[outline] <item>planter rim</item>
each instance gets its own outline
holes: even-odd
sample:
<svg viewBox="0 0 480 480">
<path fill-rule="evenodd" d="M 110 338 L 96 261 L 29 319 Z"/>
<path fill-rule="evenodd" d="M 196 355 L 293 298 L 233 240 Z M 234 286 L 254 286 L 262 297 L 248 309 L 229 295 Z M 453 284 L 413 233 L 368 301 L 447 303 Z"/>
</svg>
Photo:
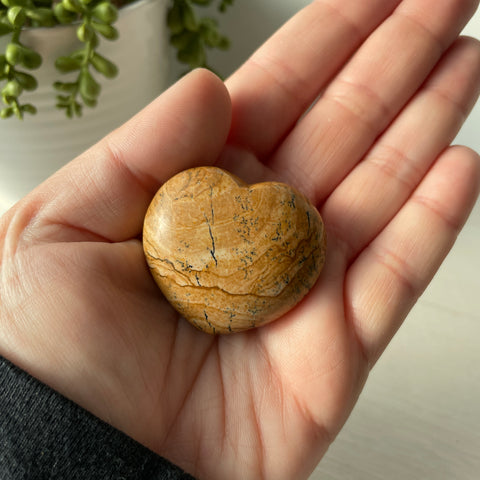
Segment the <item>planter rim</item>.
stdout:
<svg viewBox="0 0 480 480">
<path fill-rule="evenodd" d="M 118 9 L 120 13 L 125 11 L 132 10 L 138 8 L 140 8 L 141 4 L 147 3 L 151 3 L 161 1 L 165 2 L 164 3 L 168 0 L 135 0 L 135 1 Z"/>
</svg>

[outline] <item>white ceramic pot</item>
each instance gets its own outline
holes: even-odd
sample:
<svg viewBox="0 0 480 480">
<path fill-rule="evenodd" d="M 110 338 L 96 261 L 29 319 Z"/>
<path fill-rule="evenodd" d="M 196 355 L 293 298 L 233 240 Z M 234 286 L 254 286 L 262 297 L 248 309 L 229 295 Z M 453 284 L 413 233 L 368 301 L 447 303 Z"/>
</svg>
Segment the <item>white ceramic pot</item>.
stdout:
<svg viewBox="0 0 480 480">
<path fill-rule="evenodd" d="M 112 42 L 102 39 L 99 52 L 116 64 L 119 69 L 119 75 L 110 81 L 98 74 L 94 76 L 103 87 L 98 105 L 93 109 L 84 107 L 82 117 L 70 120 L 66 119 L 64 112 L 55 108 L 56 93 L 52 85 L 55 80 L 69 81 L 69 75 L 62 75 L 55 69 L 54 62 L 58 56 L 65 55 L 80 46 L 73 26 L 59 26 L 52 28 L 31 29 L 22 33 L 21 40 L 25 45 L 33 46 L 43 57 L 42 66 L 34 73 L 39 83 L 37 91 L 22 93 L 22 103 L 33 103 L 38 109 L 36 116 L 26 115 L 23 121 L 12 118 L 0 121 L 0 212 L 8 208 L 51 174 L 133 115 L 165 89 L 169 76 L 168 30 L 166 24 L 166 13 L 169 0 L 140 0 L 120 10 L 117 26 L 120 38 Z M 4 50 L 8 38 L 0 37 L 0 52 Z"/>
</svg>

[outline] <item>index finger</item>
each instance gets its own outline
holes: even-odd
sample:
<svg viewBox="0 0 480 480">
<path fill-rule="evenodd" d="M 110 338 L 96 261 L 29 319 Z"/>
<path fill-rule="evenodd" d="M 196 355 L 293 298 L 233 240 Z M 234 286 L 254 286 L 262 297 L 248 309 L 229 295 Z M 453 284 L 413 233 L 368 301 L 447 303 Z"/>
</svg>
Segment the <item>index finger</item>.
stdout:
<svg viewBox="0 0 480 480">
<path fill-rule="evenodd" d="M 316 0 L 303 9 L 289 21 L 260 48 L 252 56 L 246 63 L 227 80 L 226 84 L 232 98 L 233 119 L 230 141 L 264 157 L 274 150 L 278 143 L 293 126 L 306 109 L 362 42 L 399 4 L 401 0 Z"/>
</svg>

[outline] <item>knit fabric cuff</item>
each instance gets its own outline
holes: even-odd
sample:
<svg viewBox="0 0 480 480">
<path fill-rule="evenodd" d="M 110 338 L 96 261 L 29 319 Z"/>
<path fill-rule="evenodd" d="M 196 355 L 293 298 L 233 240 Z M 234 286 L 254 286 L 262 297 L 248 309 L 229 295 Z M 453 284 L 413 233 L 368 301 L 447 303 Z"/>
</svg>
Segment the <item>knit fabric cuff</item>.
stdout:
<svg viewBox="0 0 480 480">
<path fill-rule="evenodd" d="M 42 480 L 85 480 L 89 479 L 108 480 L 194 480 L 191 476 L 119 431 L 102 421 L 18 368 L 0 356 L 0 479 L 5 480 L 25 480 L 29 479 Z"/>
</svg>

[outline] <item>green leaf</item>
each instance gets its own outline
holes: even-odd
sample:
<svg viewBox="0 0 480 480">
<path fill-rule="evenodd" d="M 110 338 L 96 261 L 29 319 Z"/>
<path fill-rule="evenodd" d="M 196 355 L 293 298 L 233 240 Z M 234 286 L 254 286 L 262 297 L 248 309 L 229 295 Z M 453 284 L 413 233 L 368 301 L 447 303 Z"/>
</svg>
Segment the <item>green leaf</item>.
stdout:
<svg viewBox="0 0 480 480">
<path fill-rule="evenodd" d="M 36 23 L 40 26 L 49 27 L 56 25 L 54 14 L 50 8 L 37 8 L 35 9 L 26 9 L 26 16 Z"/>
<path fill-rule="evenodd" d="M 82 13 L 84 9 L 84 8 L 79 0 L 62 0 L 62 4 L 66 10 L 76 13 Z"/>
<path fill-rule="evenodd" d="M 69 55 L 69 58 L 71 58 L 79 62 L 79 65 L 83 64 L 84 61 L 86 56 L 86 52 L 84 47 L 81 48 L 73 52 Z"/>
<path fill-rule="evenodd" d="M 115 22 L 118 17 L 118 12 L 115 6 L 108 1 L 103 1 L 93 8 L 92 14 L 96 19 L 105 24 L 111 24 Z"/>
<path fill-rule="evenodd" d="M 92 57 L 90 61 L 93 66 L 98 72 L 102 74 L 107 78 L 114 78 L 118 73 L 118 69 L 116 65 L 104 57 L 96 53 Z"/>
<path fill-rule="evenodd" d="M 71 104 L 67 105 L 66 106 L 66 112 L 65 112 L 67 117 L 71 119 L 74 115 L 73 112 L 73 108 Z"/>
<path fill-rule="evenodd" d="M 7 95 L 2 92 L 2 99 L 4 104 L 7 105 L 14 106 L 14 105 L 17 100 L 17 98 L 13 96 Z"/>
<path fill-rule="evenodd" d="M 116 28 L 110 25 L 103 24 L 96 22 L 92 21 L 91 24 L 93 28 L 105 38 L 109 40 L 115 40 L 119 37 L 118 31 Z"/>
<path fill-rule="evenodd" d="M 220 44 L 221 37 L 218 31 L 216 23 L 211 19 L 206 18 L 202 20 L 199 31 L 205 43 L 208 47 L 216 47 Z"/>
<path fill-rule="evenodd" d="M 73 93 L 77 90 L 78 86 L 77 82 L 62 82 L 56 81 L 53 85 L 56 90 L 69 93 Z M 66 99 L 71 98 L 69 97 L 65 97 Z"/>
<path fill-rule="evenodd" d="M 230 44 L 228 38 L 221 35 L 218 29 L 218 24 L 215 19 L 211 18 L 202 18 L 199 31 L 207 47 L 216 48 L 224 50 L 229 48 Z"/>
<path fill-rule="evenodd" d="M 200 26 L 201 28 L 205 28 L 211 30 L 217 30 L 218 28 L 218 23 L 215 18 L 203 17 L 200 22 Z"/>
<path fill-rule="evenodd" d="M 8 97 L 12 98 L 16 98 L 21 95 L 23 89 L 17 80 L 11 80 L 1 89 L 2 96 L 8 98 Z"/>
<path fill-rule="evenodd" d="M 174 3 L 172 7 L 169 10 L 167 16 L 167 24 L 172 34 L 178 34 L 184 30 L 181 7 L 179 3 Z"/>
<path fill-rule="evenodd" d="M 15 104 L 15 105 L 12 106 L 14 110 L 15 115 L 19 120 L 23 120 L 23 113 L 21 109 L 21 108 L 17 107 L 19 106 Z"/>
<path fill-rule="evenodd" d="M 96 49 L 98 46 L 100 42 L 99 35 L 95 34 L 91 40 L 90 41 L 90 47 L 92 51 Z M 118 38 L 118 33 L 115 29 L 115 31 Z"/>
<path fill-rule="evenodd" d="M 30 91 L 34 90 L 38 87 L 38 83 L 36 79 L 32 75 L 22 72 L 16 71 L 14 75 L 16 79 L 23 89 Z"/>
<path fill-rule="evenodd" d="M 97 99 L 92 99 L 84 97 L 82 97 L 82 101 L 83 100 L 85 105 L 91 108 L 93 108 L 97 106 Z"/>
<path fill-rule="evenodd" d="M 220 39 L 219 43 L 215 47 L 221 50 L 227 50 L 230 48 L 231 44 L 230 39 L 224 36 L 221 36 Z"/>
<path fill-rule="evenodd" d="M 194 11 L 193 10 L 189 3 L 183 3 L 181 9 L 181 13 L 182 23 L 185 28 L 189 30 L 194 31 L 197 29 L 197 22 Z"/>
<path fill-rule="evenodd" d="M 90 25 L 86 23 L 82 23 L 77 29 L 76 33 L 78 38 L 81 42 L 88 42 L 92 40 L 95 35 L 95 33 L 94 29 Z"/>
<path fill-rule="evenodd" d="M 22 65 L 29 69 L 35 69 L 39 68 L 42 63 L 42 58 L 40 54 L 29 48 L 23 46 L 24 50 Z"/>
<path fill-rule="evenodd" d="M 79 91 L 81 96 L 85 103 L 95 100 L 98 96 L 100 94 L 101 88 L 100 84 L 95 80 L 91 74 L 88 69 L 83 69 L 79 77 Z"/>
<path fill-rule="evenodd" d="M 194 32 L 191 32 L 187 30 L 183 30 L 183 31 L 177 34 L 171 35 L 170 39 L 170 43 L 178 50 L 181 50 L 187 47 L 189 43 L 193 41 L 196 35 Z"/>
<path fill-rule="evenodd" d="M 10 33 L 13 31 L 13 27 L 11 24 L 0 21 L 0 36 L 2 36 Z"/>
<path fill-rule="evenodd" d="M 75 58 L 68 56 L 61 56 L 56 59 L 55 63 L 55 67 L 62 73 L 67 73 L 78 70 L 80 69 L 82 65 L 81 61 Z"/>
<path fill-rule="evenodd" d="M 25 23 L 26 19 L 26 13 L 24 8 L 20 6 L 12 6 L 12 7 L 8 9 L 7 16 L 7 17 L 9 21 L 13 27 L 18 28 L 22 27 Z"/>
<path fill-rule="evenodd" d="M 58 21 L 62 24 L 69 24 L 76 20 L 77 18 L 77 14 L 68 10 L 60 3 L 59 3 L 54 6 L 53 12 Z"/>
<path fill-rule="evenodd" d="M 16 64 L 22 63 L 21 62 L 23 58 L 23 49 L 21 45 L 14 43 L 9 43 L 6 48 L 5 53 L 5 57 L 7 61 L 10 65 L 18 65 Z"/>
<path fill-rule="evenodd" d="M 227 10 L 228 7 L 233 5 L 234 1 L 235 0 L 221 0 L 221 2 L 219 6 L 218 5 L 218 10 L 223 13 Z"/>
<path fill-rule="evenodd" d="M 69 101 L 69 103 L 67 104 L 61 104 L 59 103 L 56 105 L 58 109 L 63 110 L 65 110 L 65 114 L 68 118 L 72 119 L 75 115 L 76 116 L 80 117 L 82 114 L 82 105 L 75 101 Z"/>
<path fill-rule="evenodd" d="M 27 6 L 28 2 L 28 0 L 1 0 L 1 3 L 7 7 L 20 6 Z"/>
<path fill-rule="evenodd" d="M 206 65 L 206 57 L 205 50 L 197 35 L 195 38 L 184 48 L 178 51 L 177 56 L 178 60 L 183 63 L 188 64 L 192 69 Z"/>
<path fill-rule="evenodd" d="M 31 104 L 24 104 L 26 105 L 22 105 L 20 108 L 23 113 L 27 113 L 33 115 L 35 115 L 37 112 L 37 108 Z"/>
<path fill-rule="evenodd" d="M 5 119 L 12 117 L 14 115 L 14 111 L 13 107 L 5 107 L 7 108 L 3 108 L 0 112 L 0 118 Z"/>
<path fill-rule="evenodd" d="M 71 97 L 69 96 L 57 95 L 57 106 L 62 107 L 64 107 L 70 104 L 71 102 Z"/>
</svg>

